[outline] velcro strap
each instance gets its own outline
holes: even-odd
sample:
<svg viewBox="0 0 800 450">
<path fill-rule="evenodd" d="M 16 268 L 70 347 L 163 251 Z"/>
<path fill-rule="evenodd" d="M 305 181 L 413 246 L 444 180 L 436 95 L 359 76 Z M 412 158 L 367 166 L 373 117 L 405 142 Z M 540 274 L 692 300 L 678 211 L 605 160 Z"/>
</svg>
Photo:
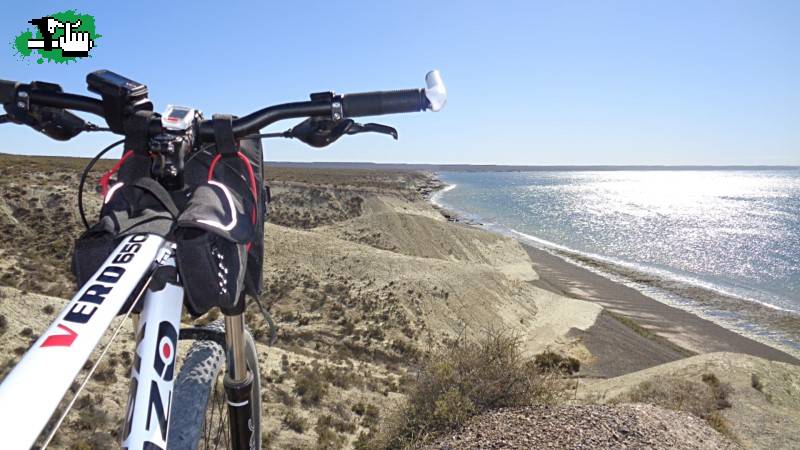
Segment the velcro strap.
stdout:
<svg viewBox="0 0 800 450">
<path fill-rule="evenodd" d="M 233 116 L 224 114 L 215 114 L 212 116 L 215 139 L 216 151 L 224 157 L 235 156 L 238 151 L 233 131 Z"/>
<path fill-rule="evenodd" d="M 126 119 L 124 123 L 125 139 L 125 149 L 134 151 L 137 154 L 147 154 L 149 149 L 148 138 L 148 131 L 151 118 L 154 113 L 151 111 L 137 111 Z"/>
<path fill-rule="evenodd" d="M 140 178 L 132 183 L 132 186 L 139 188 L 148 192 L 154 196 L 164 207 L 169 212 L 172 217 L 176 219 L 179 215 L 179 211 L 172 198 L 164 187 L 152 178 Z"/>
</svg>

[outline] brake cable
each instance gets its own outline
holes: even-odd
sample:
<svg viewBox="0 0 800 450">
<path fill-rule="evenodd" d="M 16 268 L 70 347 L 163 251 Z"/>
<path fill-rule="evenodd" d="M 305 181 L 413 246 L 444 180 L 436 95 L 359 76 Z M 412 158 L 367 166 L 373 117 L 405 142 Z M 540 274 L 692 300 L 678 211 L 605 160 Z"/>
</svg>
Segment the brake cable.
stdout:
<svg viewBox="0 0 800 450">
<path fill-rule="evenodd" d="M 272 347 L 277 340 L 277 328 L 274 322 L 270 313 L 266 309 L 261 302 L 260 297 L 256 295 L 257 296 L 252 296 L 254 300 L 259 308 L 264 318 L 267 322 L 269 326 L 270 330 L 270 337 L 268 345 Z"/>
<path fill-rule="evenodd" d="M 112 132 L 111 128 L 105 127 L 101 127 L 91 122 L 86 121 L 86 128 L 82 131 L 89 132 Z"/>
<path fill-rule="evenodd" d="M 79 183 L 78 192 L 78 208 L 81 219 L 87 231 L 90 227 L 85 215 L 83 204 L 83 191 L 86 179 L 88 174 L 100 158 L 106 153 L 115 147 L 125 142 L 125 140 L 123 139 L 113 143 L 102 150 L 90 161 L 84 169 Z"/>
<path fill-rule="evenodd" d="M 291 129 L 283 132 L 264 133 L 262 134 L 255 134 L 247 135 L 239 139 L 252 139 L 275 138 L 279 137 L 288 138 L 293 138 Z"/>
</svg>

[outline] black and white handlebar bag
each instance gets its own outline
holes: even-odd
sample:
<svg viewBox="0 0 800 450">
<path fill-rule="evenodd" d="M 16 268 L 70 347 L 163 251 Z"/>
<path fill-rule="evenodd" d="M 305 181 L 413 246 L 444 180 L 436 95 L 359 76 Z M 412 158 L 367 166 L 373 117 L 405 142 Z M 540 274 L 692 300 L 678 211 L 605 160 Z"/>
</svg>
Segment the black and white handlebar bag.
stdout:
<svg viewBox="0 0 800 450">
<path fill-rule="evenodd" d="M 217 155 L 210 159 L 196 158 L 201 171 L 196 168 L 187 168 L 187 177 L 207 175 L 206 181 L 192 180 L 192 184 L 197 183 L 191 198 L 178 219 L 175 233 L 178 269 L 188 296 L 187 308 L 194 315 L 202 314 L 217 305 L 225 312 L 235 313 L 243 310 L 243 292 L 255 296 L 260 295 L 262 284 L 264 213 L 263 164 L 260 141 L 241 141 L 235 154 L 224 156 Z"/>
<path fill-rule="evenodd" d="M 186 166 L 184 171 L 186 187 L 183 191 L 168 192 L 155 180 L 150 177 L 150 157 L 132 154 L 120 166 L 117 183 L 110 187 L 104 198 L 99 220 L 76 241 L 72 267 L 79 287 L 88 281 L 123 237 L 135 233 L 152 233 L 174 240 L 177 245 L 176 260 L 181 281 L 186 291 L 186 307 L 192 315 L 201 315 L 214 307 L 220 307 L 225 314 L 241 312 L 244 306 L 243 295 L 260 296 L 262 285 L 263 243 L 265 204 L 265 191 L 263 185 L 263 164 L 261 143 L 257 140 L 242 140 L 234 154 L 223 157 L 212 150 L 196 155 Z"/>
</svg>

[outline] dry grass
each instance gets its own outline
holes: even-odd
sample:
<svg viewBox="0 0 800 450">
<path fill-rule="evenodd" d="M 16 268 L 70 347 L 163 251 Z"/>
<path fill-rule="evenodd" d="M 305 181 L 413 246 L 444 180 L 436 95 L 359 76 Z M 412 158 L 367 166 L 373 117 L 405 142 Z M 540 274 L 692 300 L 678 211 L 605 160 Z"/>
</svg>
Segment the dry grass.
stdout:
<svg viewBox="0 0 800 450">
<path fill-rule="evenodd" d="M 647 403 L 678 411 L 683 411 L 705 420 L 716 430 L 732 438 L 728 423 L 720 413 L 722 409 L 729 408 L 731 404 L 728 398 L 733 388 L 727 383 L 723 383 L 712 373 L 702 375 L 702 383 L 688 379 L 666 376 L 659 376 L 641 383 L 628 393 L 616 399 L 616 403 Z"/>
</svg>

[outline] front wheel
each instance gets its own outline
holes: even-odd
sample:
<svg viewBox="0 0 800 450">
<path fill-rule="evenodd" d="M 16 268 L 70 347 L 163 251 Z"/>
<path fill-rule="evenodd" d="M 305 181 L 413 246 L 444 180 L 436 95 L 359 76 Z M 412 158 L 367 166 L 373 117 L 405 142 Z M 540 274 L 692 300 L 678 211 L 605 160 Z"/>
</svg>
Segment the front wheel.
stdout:
<svg viewBox="0 0 800 450">
<path fill-rule="evenodd" d="M 238 450 L 233 448 L 231 441 L 226 393 L 223 384 L 226 369 L 224 348 L 214 341 L 203 340 L 194 342 L 190 348 L 176 379 L 174 399 L 170 417 L 168 437 L 168 448 L 182 450 L 206 450 L 215 449 Z M 261 446 L 261 434 L 260 430 L 261 412 L 260 377 L 257 355 L 254 341 L 250 333 L 245 330 L 245 348 L 247 365 L 254 378 L 249 401 L 252 406 L 252 436 L 249 448 L 258 450 Z"/>
</svg>

